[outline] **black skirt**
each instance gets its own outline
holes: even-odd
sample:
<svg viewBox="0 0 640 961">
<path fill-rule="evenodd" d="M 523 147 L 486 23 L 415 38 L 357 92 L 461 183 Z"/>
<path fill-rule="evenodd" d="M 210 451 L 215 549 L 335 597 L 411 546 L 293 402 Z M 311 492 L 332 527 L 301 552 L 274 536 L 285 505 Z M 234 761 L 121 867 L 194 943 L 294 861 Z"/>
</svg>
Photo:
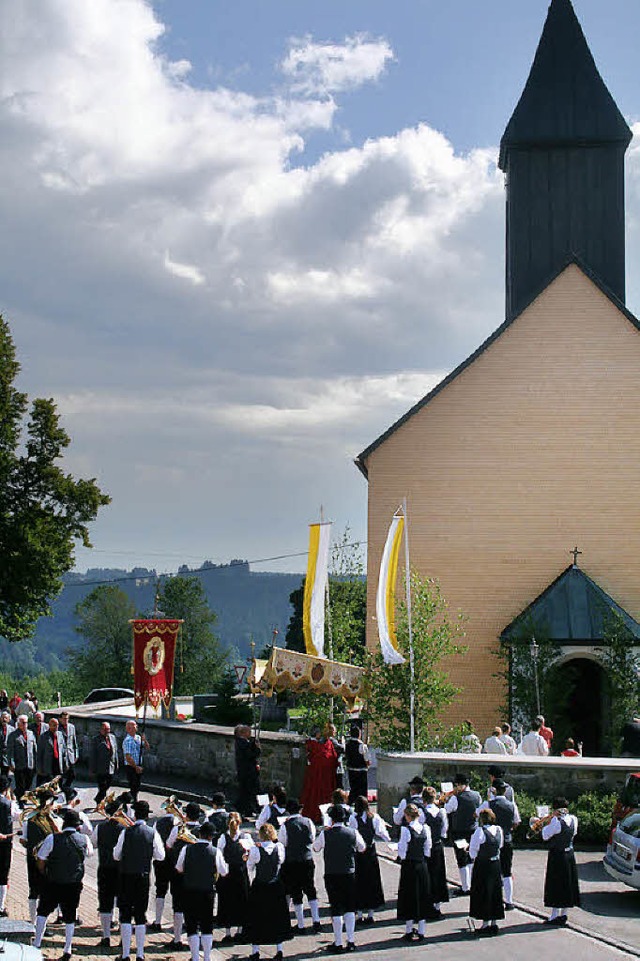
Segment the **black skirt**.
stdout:
<svg viewBox="0 0 640 961">
<path fill-rule="evenodd" d="M 249 891 L 248 917 L 244 932 L 247 938 L 247 942 L 256 945 L 275 945 L 293 937 L 288 906 L 283 882 L 279 877 L 271 883 L 253 882 Z"/>
<path fill-rule="evenodd" d="M 441 903 L 449 901 L 449 895 L 446 874 L 446 868 L 444 850 L 442 842 L 438 842 L 432 845 L 431 855 L 427 860 L 430 878 L 432 898 L 434 903 Z"/>
<path fill-rule="evenodd" d="M 246 864 L 240 865 L 229 865 L 229 875 L 218 879 L 216 886 L 218 895 L 216 920 L 218 925 L 225 928 L 235 926 L 244 927 L 247 921 L 249 897 L 249 879 Z"/>
<path fill-rule="evenodd" d="M 384 896 L 378 859 L 375 844 L 362 853 L 355 853 L 355 868 L 356 910 L 372 910 L 384 907 Z"/>
<path fill-rule="evenodd" d="M 473 866 L 471 882 L 469 916 L 484 921 L 504 919 L 504 911 L 502 885 L 502 878 L 499 859 L 494 860 L 486 859 L 476 859 Z"/>
<path fill-rule="evenodd" d="M 548 853 L 544 890 L 544 906 L 555 908 L 568 908 L 580 905 L 580 893 L 574 851 L 555 850 L 551 849 Z"/>
<path fill-rule="evenodd" d="M 426 861 L 416 861 L 404 860 L 402 864 L 397 899 L 397 919 L 401 921 L 419 921 L 431 916 L 434 912 L 429 871 Z"/>
</svg>

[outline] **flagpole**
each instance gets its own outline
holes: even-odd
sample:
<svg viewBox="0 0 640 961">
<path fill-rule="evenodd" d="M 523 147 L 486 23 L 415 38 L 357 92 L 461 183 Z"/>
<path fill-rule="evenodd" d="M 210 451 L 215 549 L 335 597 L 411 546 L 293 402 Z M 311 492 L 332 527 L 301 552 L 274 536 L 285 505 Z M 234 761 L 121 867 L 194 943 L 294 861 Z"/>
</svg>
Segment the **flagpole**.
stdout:
<svg viewBox="0 0 640 961">
<path fill-rule="evenodd" d="M 415 752 L 415 672 L 412 627 L 409 550 L 408 531 L 407 499 L 405 496 L 402 507 L 404 518 L 405 562 L 405 584 L 409 642 L 410 682 L 410 752 Z"/>
<path fill-rule="evenodd" d="M 333 646 L 332 627 L 330 601 L 330 597 L 329 576 L 327 576 L 325 595 L 325 604 L 326 620 L 328 632 L 329 648 L 329 659 L 333 661 Z M 331 695 L 329 706 L 329 719 L 332 724 L 334 720 L 334 699 Z M 320 523 L 324 525 L 324 509 L 321 503 L 320 510 Z"/>
</svg>

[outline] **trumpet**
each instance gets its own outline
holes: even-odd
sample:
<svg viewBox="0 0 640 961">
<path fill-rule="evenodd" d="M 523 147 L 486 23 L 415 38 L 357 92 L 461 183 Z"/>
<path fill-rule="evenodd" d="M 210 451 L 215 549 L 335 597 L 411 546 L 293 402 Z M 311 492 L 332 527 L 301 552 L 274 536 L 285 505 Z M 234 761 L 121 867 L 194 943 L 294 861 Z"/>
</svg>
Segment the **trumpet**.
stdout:
<svg viewBox="0 0 640 961">
<path fill-rule="evenodd" d="M 543 817 L 536 817 L 534 816 L 529 819 L 529 829 L 527 832 L 526 837 L 528 840 L 532 839 L 540 834 L 544 826 L 550 823 L 553 818 L 557 813 L 554 811 Z"/>
<path fill-rule="evenodd" d="M 186 824 L 187 819 L 185 814 L 181 810 L 179 802 L 175 795 L 171 795 L 164 801 L 160 805 L 161 809 L 167 813 L 172 815 L 177 818 L 184 824 Z"/>
</svg>

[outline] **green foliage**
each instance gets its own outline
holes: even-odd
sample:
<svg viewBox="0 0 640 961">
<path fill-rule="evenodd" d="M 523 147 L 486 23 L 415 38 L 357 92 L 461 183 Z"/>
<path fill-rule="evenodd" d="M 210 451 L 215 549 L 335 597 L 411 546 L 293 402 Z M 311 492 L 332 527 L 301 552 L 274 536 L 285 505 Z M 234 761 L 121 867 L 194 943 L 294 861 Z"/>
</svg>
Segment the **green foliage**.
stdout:
<svg viewBox="0 0 640 961">
<path fill-rule="evenodd" d="M 414 681 L 415 703 L 415 742 L 417 750 L 427 749 L 445 730 L 441 717 L 442 713 L 460 691 L 451 682 L 441 662 L 466 653 L 466 648 L 460 642 L 464 636 L 463 617 L 459 614 L 453 619 L 449 616 L 446 602 L 436 580 L 422 577 L 416 570 L 411 570 L 410 579 L 415 677 Z M 408 751 L 410 742 L 410 699 L 411 685 L 409 655 L 409 629 L 406 603 L 402 601 L 398 602 L 397 633 L 399 648 L 405 659 L 404 665 L 386 666 L 380 653 L 371 656 L 368 670 L 370 690 L 368 708 L 375 727 L 377 743 L 387 749 Z"/>
<path fill-rule="evenodd" d="M 65 474 L 57 463 L 70 442 L 70 438 L 60 424 L 53 399 L 34 399 L 28 416 L 28 397 L 13 386 L 20 369 L 8 324 L 0 316 L 0 550 L 3 560 L 0 570 L 0 635 L 12 642 L 32 636 L 39 617 L 49 613 L 49 600 L 61 591 L 62 575 L 72 567 L 74 559 L 74 543 L 77 538 L 90 547 L 87 524 L 94 520 L 100 507 L 109 503 L 110 498 L 101 492 L 94 480 L 75 480 L 71 475 Z"/>
<path fill-rule="evenodd" d="M 129 620 L 136 616 L 135 605 L 117 585 L 102 585 L 97 587 L 76 606 L 77 623 L 76 630 L 85 642 L 81 648 L 68 650 L 68 658 L 71 670 L 84 697 L 91 689 L 111 686 L 131 688 L 132 684 L 131 668 L 132 664 L 132 633 Z"/>
<path fill-rule="evenodd" d="M 219 681 L 226 666 L 227 655 L 222 650 L 212 627 L 216 620 L 216 616 L 209 606 L 200 578 L 177 576 L 169 579 L 164 583 L 158 602 L 164 616 L 183 620 L 176 655 L 174 695 L 206 693 L 212 690 Z"/>
<path fill-rule="evenodd" d="M 636 640 L 620 615 L 612 611 L 608 611 L 604 623 L 604 635 L 602 647 L 598 651 L 604 669 L 608 711 L 605 739 L 612 755 L 620 754 L 622 726 L 636 714 L 640 705 L 640 661 L 634 647 Z"/>
<path fill-rule="evenodd" d="M 239 701 L 234 698 L 238 693 L 237 680 L 233 670 L 227 668 L 223 672 L 213 692 L 217 694 L 217 700 L 214 708 L 207 712 L 207 719 L 209 723 L 226 726 L 234 726 L 241 723 L 251 724 L 253 720 L 253 713 L 250 704 L 244 701 Z"/>
<path fill-rule="evenodd" d="M 617 795 L 598 792 L 588 792 L 578 796 L 575 800 L 570 802 L 570 811 L 577 816 L 579 821 L 578 840 L 580 844 L 592 844 L 604 847 L 608 839 L 612 813 Z M 526 844 L 543 845 L 541 834 L 537 834 L 533 838 L 527 839 L 530 818 L 536 816 L 536 806 L 545 804 L 551 807 L 552 797 L 541 798 L 517 790 L 516 799 L 521 818 L 521 825 L 513 831 L 514 845 L 521 846 Z"/>
</svg>

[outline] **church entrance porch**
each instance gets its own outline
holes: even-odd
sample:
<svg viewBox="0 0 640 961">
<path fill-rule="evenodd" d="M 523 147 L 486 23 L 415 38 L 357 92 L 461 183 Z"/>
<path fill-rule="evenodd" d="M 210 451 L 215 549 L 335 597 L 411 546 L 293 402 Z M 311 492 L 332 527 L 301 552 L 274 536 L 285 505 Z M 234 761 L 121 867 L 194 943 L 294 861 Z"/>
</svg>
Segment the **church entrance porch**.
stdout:
<svg viewBox="0 0 640 961">
<path fill-rule="evenodd" d="M 562 703 L 555 706 L 550 704 L 547 708 L 548 720 L 555 732 L 553 748 L 555 754 L 561 752 L 567 737 L 572 737 L 576 744 L 582 743 L 584 756 L 602 756 L 605 750 L 606 686 L 604 669 L 594 658 L 574 657 L 566 660 L 557 666 L 559 677 L 566 686 L 567 696 Z"/>
</svg>

